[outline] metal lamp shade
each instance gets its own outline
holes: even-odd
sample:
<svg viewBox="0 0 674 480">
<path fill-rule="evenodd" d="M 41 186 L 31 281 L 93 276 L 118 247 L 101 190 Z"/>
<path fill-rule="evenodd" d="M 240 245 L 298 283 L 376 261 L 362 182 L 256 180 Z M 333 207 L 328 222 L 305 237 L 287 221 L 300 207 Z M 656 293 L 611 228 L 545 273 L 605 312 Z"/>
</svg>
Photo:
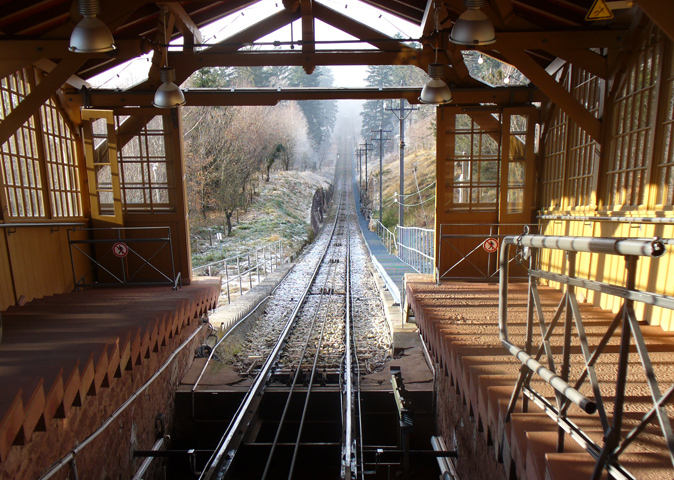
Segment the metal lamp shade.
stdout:
<svg viewBox="0 0 674 480">
<path fill-rule="evenodd" d="M 158 88 L 154 96 L 153 105 L 158 108 L 173 108 L 185 104 L 186 102 L 183 92 L 173 81 L 175 80 L 175 69 L 165 67 L 160 70 L 160 78 L 163 83 Z"/>
<path fill-rule="evenodd" d="M 451 102 L 452 98 L 451 91 L 444 81 L 433 77 L 422 89 L 419 99 L 422 103 L 429 104 L 445 104 Z"/>
<path fill-rule="evenodd" d="M 470 8 L 459 16 L 453 27 L 449 38 L 452 43 L 470 46 L 487 45 L 492 44 L 496 41 L 496 37 L 493 25 L 486 15 L 481 10 Z"/>
<path fill-rule="evenodd" d="M 108 27 L 100 20 L 94 16 L 85 16 L 76 26 L 73 31 L 70 38 L 70 50 L 79 53 L 95 53 L 111 51 L 115 49 L 114 39 Z"/>
<path fill-rule="evenodd" d="M 153 105 L 158 108 L 173 108 L 185 104 L 186 102 L 183 92 L 177 85 L 172 82 L 164 82 L 157 90 L 154 97 Z"/>
</svg>

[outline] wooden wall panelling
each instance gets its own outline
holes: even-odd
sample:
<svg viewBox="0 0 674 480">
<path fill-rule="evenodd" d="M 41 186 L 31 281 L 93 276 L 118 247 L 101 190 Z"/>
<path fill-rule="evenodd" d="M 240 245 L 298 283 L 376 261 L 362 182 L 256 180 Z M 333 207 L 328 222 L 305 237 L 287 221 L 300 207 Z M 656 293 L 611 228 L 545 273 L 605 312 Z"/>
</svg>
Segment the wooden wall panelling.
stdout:
<svg viewBox="0 0 674 480">
<path fill-rule="evenodd" d="M 7 241 L 7 229 L 0 229 L 0 311 L 4 311 L 9 307 L 15 304 L 16 296 L 14 290 L 14 285 L 12 280 L 11 267 L 9 256 Z"/>
<path fill-rule="evenodd" d="M 189 225 L 186 186 L 184 180 L 185 164 L 182 117 L 180 107 L 171 111 L 171 121 L 166 123 L 172 126 L 167 144 L 171 146 L 167 150 L 172 160 L 175 189 L 175 199 L 176 211 L 180 217 L 175 229 L 172 229 L 176 264 L 176 270 L 181 272 L 183 284 L 190 284 L 192 278 L 191 247 L 189 235 Z"/>
<path fill-rule="evenodd" d="M 436 197 L 435 203 L 434 248 L 434 266 L 439 269 L 441 261 L 440 256 L 441 229 L 440 226 L 442 224 L 446 191 L 445 177 L 446 173 L 446 157 L 448 149 L 453 149 L 453 141 L 447 133 L 447 120 L 449 116 L 448 107 L 441 106 L 436 109 L 436 183 L 435 191 Z M 448 145 L 451 140 L 452 144 Z"/>
</svg>

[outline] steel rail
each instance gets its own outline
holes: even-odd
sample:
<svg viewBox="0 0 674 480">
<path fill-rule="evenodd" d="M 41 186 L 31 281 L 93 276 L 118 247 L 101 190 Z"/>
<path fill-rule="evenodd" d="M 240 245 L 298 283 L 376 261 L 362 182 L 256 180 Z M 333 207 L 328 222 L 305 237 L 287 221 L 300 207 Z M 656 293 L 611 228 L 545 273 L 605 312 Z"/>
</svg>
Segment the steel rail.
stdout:
<svg viewBox="0 0 674 480">
<path fill-rule="evenodd" d="M 246 394 L 235 415 L 221 439 L 206 466 L 199 476 L 199 480 L 219 479 L 223 478 L 233 459 L 239 444 L 234 444 L 235 437 L 241 439 L 246 428 L 246 420 L 250 421 L 250 409 L 254 401 L 258 404 L 271 374 L 272 368 L 277 362 L 283 347 L 293 327 L 298 314 L 308 295 L 326 256 L 335 233 L 340 212 L 337 212 L 327 244 L 311 276 L 307 287 L 296 305 L 279 337 L 277 342 L 259 371 L 252 386 Z M 341 199 L 338 205 L 342 204 Z"/>
<path fill-rule="evenodd" d="M 355 336 L 352 330 L 351 293 L 351 238 L 350 231 L 347 230 L 347 238 L 346 242 L 347 248 L 346 256 L 347 260 L 346 271 L 346 297 L 345 320 L 345 352 L 344 379 L 345 383 L 344 402 L 345 407 L 344 424 L 344 429 L 343 460 L 342 458 L 343 471 L 342 478 L 351 480 L 354 468 L 352 444 L 353 424 L 352 420 L 353 410 L 353 387 L 352 354 L 357 351 L 355 345 L 352 353 L 351 345 L 352 339 L 355 343 Z"/>
<path fill-rule="evenodd" d="M 325 297 L 326 287 L 330 281 L 334 279 L 335 271 L 334 264 L 328 263 L 328 271 L 321 290 L 321 294 L 318 303 L 315 307 L 312 318 L 311 324 L 298 359 L 293 378 L 279 422 L 271 447 L 263 473 L 261 480 L 265 480 L 271 467 L 274 454 L 279 441 L 281 432 L 285 423 L 286 416 L 292 400 L 302 367 L 318 316 Z M 314 355 L 314 364 L 312 370 L 311 379 L 308 386 L 307 401 L 309 396 L 317 359 L 319 354 L 320 346 L 320 341 Z M 299 444 L 299 438 L 294 444 L 294 452 L 297 452 Z M 291 472 L 290 476 L 292 476 L 292 469 L 294 464 L 295 454 L 293 454 L 293 462 L 291 465 Z M 307 288 L 309 291 L 314 285 L 313 281 Z M 303 418 L 298 428 L 301 433 Z M 332 239 L 328 244 L 328 250 L 329 250 Z M 325 326 L 325 318 L 322 325 Z"/>
<path fill-rule="evenodd" d="M 298 431 L 288 476 L 288 480 L 292 479 L 299 449 L 302 434 L 312 390 L 317 364 L 324 338 L 325 327 L 329 320 L 328 316 L 325 316 L 321 325 L 321 329 L 315 352 L 306 394 L 300 421 L 298 427 Z M 331 279 L 334 286 L 334 280 L 337 275 L 337 268 L 330 268 L 333 270 Z M 332 294 L 329 298 L 329 303 L 335 300 Z M 316 315 L 318 315 L 320 309 L 320 305 L 316 307 Z M 322 292 L 321 300 L 328 295 Z M 311 337 L 307 336 L 307 345 Z M 303 359 L 303 355 L 300 360 L 300 364 Z"/>
<path fill-rule="evenodd" d="M 235 330 L 257 311 L 258 308 L 272 296 L 291 271 L 294 268 L 290 268 L 276 286 L 272 290 L 269 295 L 262 299 L 252 310 L 233 325 L 229 329 L 213 347 L 207 359 L 202 368 L 194 385 L 191 390 L 192 418 L 196 420 L 195 407 L 195 392 L 201 381 L 203 376 L 217 349 L 223 341 L 227 339 Z"/>
</svg>

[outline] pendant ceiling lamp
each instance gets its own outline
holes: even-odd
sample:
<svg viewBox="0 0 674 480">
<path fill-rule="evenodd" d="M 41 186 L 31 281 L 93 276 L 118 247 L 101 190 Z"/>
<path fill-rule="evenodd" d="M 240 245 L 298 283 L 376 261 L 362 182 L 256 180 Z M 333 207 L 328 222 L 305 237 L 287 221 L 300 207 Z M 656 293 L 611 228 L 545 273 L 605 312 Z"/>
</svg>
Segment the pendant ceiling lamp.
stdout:
<svg viewBox="0 0 674 480">
<path fill-rule="evenodd" d="M 463 0 L 464 6 L 468 9 L 459 16 L 453 27 L 449 38 L 451 42 L 461 45 L 476 46 L 493 44 L 496 40 L 494 28 L 486 14 L 479 9 L 486 4 L 486 0 Z"/>
<path fill-rule="evenodd" d="M 442 79 L 444 76 L 444 65 L 438 63 L 438 49 L 434 47 L 435 57 L 435 62 L 428 65 L 428 73 L 431 78 L 422 89 L 419 99 L 422 103 L 427 104 L 443 105 L 452 101 L 452 95 L 450 89 Z M 435 27 L 435 31 L 438 32 L 438 16 L 437 3 L 434 7 Z"/>
<path fill-rule="evenodd" d="M 169 39 L 166 30 L 167 17 L 168 11 L 166 7 L 162 7 L 164 18 L 164 34 L 166 54 L 165 66 L 160 71 L 160 79 L 162 83 L 158 88 L 154 96 L 153 105 L 158 108 L 174 108 L 186 103 L 184 95 L 179 86 L 174 83 L 176 79 L 175 69 L 168 67 L 168 47 Z"/>
<path fill-rule="evenodd" d="M 452 101 L 452 95 L 450 90 L 446 83 L 441 79 L 444 75 L 444 66 L 439 63 L 433 63 L 429 65 L 429 75 L 431 78 L 422 89 L 419 99 L 423 104 L 429 104 L 444 105 Z M 436 60 L 437 58 L 437 50 L 436 52 Z"/>
<path fill-rule="evenodd" d="M 112 34 L 106 24 L 95 16 L 100 13 L 100 5 L 99 0 L 79 0 L 78 4 L 79 8 L 79 12 L 83 17 L 75 27 L 71 34 L 69 49 L 74 52 L 81 53 L 98 53 L 111 51 L 115 49 L 114 40 Z"/>
</svg>

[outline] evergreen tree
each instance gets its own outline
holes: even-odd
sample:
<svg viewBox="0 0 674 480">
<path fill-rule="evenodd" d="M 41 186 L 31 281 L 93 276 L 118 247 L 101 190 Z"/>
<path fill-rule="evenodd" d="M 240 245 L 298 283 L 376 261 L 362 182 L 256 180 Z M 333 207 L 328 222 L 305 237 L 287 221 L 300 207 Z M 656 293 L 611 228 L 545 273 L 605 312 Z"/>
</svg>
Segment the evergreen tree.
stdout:
<svg viewBox="0 0 674 480">
<path fill-rule="evenodd" d="M 319 150 L 329 139 L 335 126 L 337 110 L 337 102 L 334 100 L 316 100 L 312 101 L 304 101 L 298 102 L 307 122 L 308 136 L 315 150 Z M 324 67 L 318 66 L 311 75 L 307 75 L 301 67 L 291 67 L 288 77 L 288 86 L 295 87 L 331 87 L 334 83 L 334 78 L 331 69 Z"/>
<path fill-rule="evenodd" d="M 370 139 L 372 135 L 372 130 L 377 130 L 380 128 L 393 131 L 395 126 L 396 121 L 395 116 L 385 110 L 390 102 L 383 100 L 369 100 L 364 102 L 363 109 L 361 113 L 362 123 L 361 136 L 365 139 Z M 381 88 L 394 86 L 395 79 L 395 66 L 383 65 L 372 65 L 367 67 L 367 73 L 366 82 L 368 87 L 376 87 Z"/>
</svg>

